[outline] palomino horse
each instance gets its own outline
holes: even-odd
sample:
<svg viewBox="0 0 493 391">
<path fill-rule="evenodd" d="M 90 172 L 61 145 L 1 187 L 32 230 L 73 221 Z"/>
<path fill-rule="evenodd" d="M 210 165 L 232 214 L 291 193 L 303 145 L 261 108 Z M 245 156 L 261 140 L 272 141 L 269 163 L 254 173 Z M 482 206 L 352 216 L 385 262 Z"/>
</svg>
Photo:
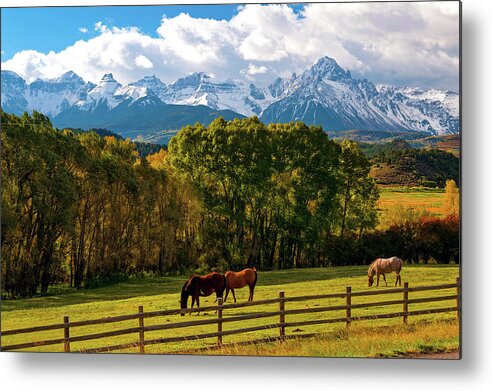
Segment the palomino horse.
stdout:
<svg viewBox="0 0 493 391">
<path fill-rule="evenodd" d="M 190 278 L 183 286 L 181 293 L 181 301 L 180 299 L 181 309 L 187 309 L 188 296 L 192 296 L 191 308 L 193 308 L 194 303 L 196 302 L 199 308 L 199 296 L 209 296 L 214 292 L 216 292 L 216 298 L 222 298 L 226 285 L 226 281 L 225 276 L 216 272 L 212 272 L 204 276 L 195 275 Z M 184 316 L 183 312 L 181 315 Z"/>
<path fill-rule="evenodd" d="M 379 284 L 379 279 L 380 275 L 382 275 L 387 287 L 386 277 L 385 279 L 385 273 L 395 272 L 396 276 L 395 286 L 397 286 L 397 282 L 399 282 L 399 286 L 401 286 L 401 279 L 400 272 L 402 268 L 403 262 L 400 258 L 394 256 L 390 258 L 385 259 L 381 258 L 376 259 L 370 266 L 368 270 L 368 281 L 370 288 L 373 283 L 373 277 L 376 273 L 377 277 L 377 282 L 376 286 L 380 285 Z"/>
<path fill-rule="evenodd" d="M 226 284 L 226 292 L 225 296 L 224 301 L 225 302 L 228 295 L 231 290 L 235 304 L 236 302 L 235 292 L 234 289 L 239 289 L 244 287 L 248 284 L 250 292 L 249 296 L 248 301 L 253 301 L 254 290 L 257 280 L 257 272 L 255 267 L 251 268 L 247 268 L 239 272 L 229 271 L 225 272 Z"/>
</svg>

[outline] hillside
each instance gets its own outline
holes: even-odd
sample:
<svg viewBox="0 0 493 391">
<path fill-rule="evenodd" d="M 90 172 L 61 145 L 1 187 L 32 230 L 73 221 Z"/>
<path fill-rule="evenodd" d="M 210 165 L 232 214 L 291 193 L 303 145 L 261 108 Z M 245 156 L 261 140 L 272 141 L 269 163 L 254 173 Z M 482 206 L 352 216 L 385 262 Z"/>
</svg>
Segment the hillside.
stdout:
<svg viewBox="0 0 493 391">
<path fill-rule="evenodd" d="M 458 157 L 460 156 L 461 136 L 460 134 L 450 134 L 452 135 L 433 136 L 415 139 L 410 141 L 410 146 L 417 148 L 433 148 L 452 153 L 454 156 Z"/>
<path fill-rule="evenodd" d="M 408 147 L 404 149 L 391 149 L 379 153 L 371 158 L 372 166 L 370 174 L 375 179 L 378 184 L 383 185 L 418 186 L 433 187 L 444 187 L 447 179 L 453 179 L 459 185 L 459 177 L 460 167 L 459 158 L 455 156 L 451 153 L 436 149 L 420 149 Z"/>
</svg>

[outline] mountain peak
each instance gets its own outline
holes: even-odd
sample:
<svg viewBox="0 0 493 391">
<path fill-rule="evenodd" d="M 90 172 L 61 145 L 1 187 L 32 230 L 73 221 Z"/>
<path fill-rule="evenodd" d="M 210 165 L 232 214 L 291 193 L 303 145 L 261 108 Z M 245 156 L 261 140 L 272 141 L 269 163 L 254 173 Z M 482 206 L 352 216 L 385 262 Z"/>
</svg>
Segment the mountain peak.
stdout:
<svg viewBox="0 0 493 391">
<path fill-rule="evenodd" d="M 135 82 L 129 84 L 132 85 L 146 87 L 152 88 L 153 87 L 160 87 L 164 88 L 166 86 L 156 75 L 153 75 L 149 76 L 145 76 L 141 79 Z"/>
<path fill-rule="evenodd" d="M 108 74 L 104 74 L 101 80 L 101 82 L 112 83 L 117 83 L 115 79 L 114 78 L 112 73 L 106 73 Z"/>
<path fill-rule="evenodd" d="M 203 72 L 195 72 L 193 73 L 188 75 L 175 81 L 172 85 L 173 86 L 177 88 L 187 88 L 187 87 L 197 89 L 205 80 L 210 78 L 210 76 Z"/>
<path fill-rule="evenodd" d="M 349 71 L 343 69 L 339 65 L 332 57 L 324 56 L 317 61 L 308 71 L 311 76 L 319 76 L 323 78 L 327 78 L 334 81 L 338 81 L 346 79 L 351 79 L 351 75 Z"/>
<path fill-rule="evenodd" d="M 69 71 L 52 80 L 55 82 L 62 83 L 75 83 L 73 82 L 84 84 L 84 80 L 74 72 L 73 71 Z"/>
</svg>

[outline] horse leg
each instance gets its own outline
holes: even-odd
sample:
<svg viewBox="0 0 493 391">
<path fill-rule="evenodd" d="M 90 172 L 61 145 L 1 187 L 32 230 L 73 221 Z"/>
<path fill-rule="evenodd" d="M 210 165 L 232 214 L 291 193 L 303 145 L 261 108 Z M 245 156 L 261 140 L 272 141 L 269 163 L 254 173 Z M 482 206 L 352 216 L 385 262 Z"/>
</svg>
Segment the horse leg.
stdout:
<svg viewBox="0 0 493 391">
<path fill-rule="evenodd" d="M 236 300 L 235 293 L 234 289 L 231 289 L 232 294 L 234 299 L 234 303 L 236 303 Z"/>
<path fill-rule="evenodd" d="M 191 301 L 191 307 L 189 308 L 193 308 L 193 307 L 195 303 L 195 296 L 192 296 Z M 189 314 L 191 317 L 192 313 L 192 312 L 190 312 Z"/>
<path fill-rule="evenodd" d="M 253 301 L 254 290 L 255 288 L 252 284 L 250 287 L 249 285 L 250 293 L 248 302 L 249 301 Z"/>
<path fill-rule="evenodd" d="M 387 285 L 385 286 L 389 286 L 387 284 L 386 278 L 384 272 L 382 275 L 385 283 Z"/>
<path fill-rule="evenodd" d="M 226 291 L 225 296 L 223 302 L 223 303 L 227 301 L 226 300 L 228 296 L 229 292 L 229 288 L 226 288 Z"/>
<path fill-rule="evenodd" d="M 197 305 L 198 310 L 200 308 L 199 301 L 199 296 L 196 297 Z M 199 315 L 200 311 L 197 311 L 197 315 Z"/>
<path fill-rule="evenodd" d="M 377 283 L 376 285 L 378 288 L 379 284 L 379 279 L 380 275 L 381 274 L 377 273 Z"/>
</svg>

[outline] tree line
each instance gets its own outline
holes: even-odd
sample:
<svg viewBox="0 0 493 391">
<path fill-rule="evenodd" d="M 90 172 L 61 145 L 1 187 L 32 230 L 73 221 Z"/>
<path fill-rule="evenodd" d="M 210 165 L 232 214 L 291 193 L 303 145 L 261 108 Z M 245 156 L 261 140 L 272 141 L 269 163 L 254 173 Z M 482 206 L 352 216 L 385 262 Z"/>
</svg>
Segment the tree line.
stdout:
<svg viewBox="0 0 493 391">
<path fill-rule="evenodd" d="M 112 136 L 101 137 L 94 132 L 59 131 L 53 127 L 48 117 L 36 112 L 19 117 L 2 112 L 2 233 L 2 290 L 8 297 L 24 297 L 46 292 L 52 284 L 66 283 L 74 287 L 90 287 L 132 274 L 205 272 L 215 268 L 222 270 L 254 265 L 261 270 L 363 263 L 378 255 L 378 249 L 364 253 L 355 248 L 376 233 L 378 188 L 369 176 L 370 162 L 353 141 L 331 141 L 321 128 L 298 123 L 265 125 L 255 117 L 229 121 L 218 118 L 207 127 L 198 124 L 182 128 L 165 149 L 144 157 L 138 154 L 135 143 Z"/>
</svg>

